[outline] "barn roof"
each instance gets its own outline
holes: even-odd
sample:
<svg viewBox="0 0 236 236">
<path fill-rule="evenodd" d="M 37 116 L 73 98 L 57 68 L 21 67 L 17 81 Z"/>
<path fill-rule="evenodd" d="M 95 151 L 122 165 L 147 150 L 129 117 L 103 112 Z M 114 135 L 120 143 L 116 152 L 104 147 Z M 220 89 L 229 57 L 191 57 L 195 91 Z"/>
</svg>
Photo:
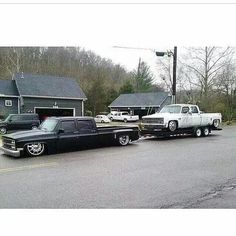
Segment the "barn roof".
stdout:
<svg viewBox="0 0 236 236">
<path fill-rule="evenodd" d="M 0 96 L 17 96 L 19 95 L 15 84 L 12 80 L 0 80 Z"/>
<path fill-rule="evenodd" d="M 169 96 L 170 95 L 166 92 L 154 92 L 152 93 L 140 93 L 126 94 L 122 94 L 112 102 L 109 106 L 110 107 L 137 107 L 154 106 L 159 107 Z"/>
<path fill-rule="evenodd" d="M 25 74 L 16 74 L 14 78 L 16 82 L 16 85 L 20 95 L 22 96 L 37 97 L 50 97 L 67 98 L 86 99 L 86 97 L 84 93 L 75 79 L 63 77 L 43 75 Z"/>
</svg>

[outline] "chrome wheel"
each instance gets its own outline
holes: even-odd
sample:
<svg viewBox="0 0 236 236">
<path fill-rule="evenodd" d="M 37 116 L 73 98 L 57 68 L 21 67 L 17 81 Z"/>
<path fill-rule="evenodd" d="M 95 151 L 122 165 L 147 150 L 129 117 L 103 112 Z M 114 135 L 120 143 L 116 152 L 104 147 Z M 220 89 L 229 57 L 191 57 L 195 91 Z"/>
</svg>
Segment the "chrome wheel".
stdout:
<svg viewBox="0 0 236 236">
<path fill-rule="evenodd" d="M 168 127 L 171 132 L 175 131 L 177 128 L 177 122 L 175 121 L 170 121 Z"/>
<path fill-rule="evenodd" d="M 203 130 L 203 136 L 208 136 L 210 132 L 208 127 L 205 127 Z"/>
<path fill-rule="evenodd" d="M 202 134 L 202 130 L 199 128 L 197 128 L 195 132 L 195 136 L 198 137 L 200 137 Z"/>
<path fill-rule="evenodd" d="M 125 146 L 129 143 L 130 139 L 129 140 L 129 135 L 121 135 L 123 136 L 119 136 L 118 141 L 121 146 Z"/>
<path fill-rule="evenodd" d="M 6 128 L 5 127 L 1 127 L 0 130 L 0 134 L 6 134 L 7 132 Z"/>
<path fill-rule="evenodd" d="M 220 121 L 218 119 L 213 121 L 213 126 L 216 128 L 218 128 L 220 123 Z"/>
<path fill-rule="evenodd" d="M 127 119 L 124 119 L 125 124 L 127 121 Z"/>
<path fill-rule="evenodd" d="M 36 126 L 32 126 L 32 130 L 35 129 L 39 128 Z"/>
<path fill-rule="evenodd" d="M 31 143 L 33 144 L 29 144 L 25 147 L 27 148 L 27 152 L 32 156 L 38 156 L 42 154 L 43 154 L 43 153 L 45 149 L 44 144 L 40 143 Z"/>
</svg>

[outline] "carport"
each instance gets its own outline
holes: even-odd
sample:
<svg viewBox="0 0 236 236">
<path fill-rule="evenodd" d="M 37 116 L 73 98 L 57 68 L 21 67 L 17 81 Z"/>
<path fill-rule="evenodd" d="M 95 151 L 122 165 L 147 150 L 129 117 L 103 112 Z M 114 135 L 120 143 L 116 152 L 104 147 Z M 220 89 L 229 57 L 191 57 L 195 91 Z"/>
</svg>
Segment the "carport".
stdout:
<svg viewBox="0 0 236 236">
<path fill-rule="evenodd" d="M 70 116 L 74 116 L 75 114 L 75 108 L 56 108 L 40 107 L 35 107 L 35 113 L 37 113 L 38 114 L 41 121 L 42 121 L 48 117 L 55 116 L 53 117 Z"/>
</svg>

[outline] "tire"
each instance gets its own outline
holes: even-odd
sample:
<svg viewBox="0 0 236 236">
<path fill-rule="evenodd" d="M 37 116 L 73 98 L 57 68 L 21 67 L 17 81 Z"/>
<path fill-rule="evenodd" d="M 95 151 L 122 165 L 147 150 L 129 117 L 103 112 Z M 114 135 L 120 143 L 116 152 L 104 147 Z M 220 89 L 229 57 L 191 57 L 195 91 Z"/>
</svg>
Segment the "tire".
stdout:
<svg viewBox="0 0 236 236">
<path fill-rule="evenodd" d="M 196 128 L 194 134 L 195 137 L 201 137 L 202 135 L 202 129 L 200 128 Z"/>
<path fill-rule="evenodd" d="M 210 130 L 208 127 L 204 127 L 202 130 L 202 136 L 204 137 L 209 136 Z"/>
<path fill-rule="evenodd" d="M 4 127 L 0 127 L 0 134 L 4 135 L 5 134 L 7 133 L 7 129 Z"/>
<path fill-rule="evenodd" d="M 113 117 L 108 118 L 112 121 L 113 119 Z"/>
<path fill-rule="evenodd" d="M 171 132 L 177 131 L 176 130 L 178 126 L 176 121 L 169 121 L 168 128 Z"/>
<path fill-rule="evenodd" d="M 31 144 L 27 144 L 25 148 L 26 148 L 26 150 L 29 155 L 34 157 L 42 155 L 45 151 L 45 145 L 42 143 L 29 143 Z"/>
<path fill-rule="evenodd" d="M 124 122 L 127 123 L 127 119 L 125 117 Z"/>
<path fill-rule="evenodd" d="M 218 128 L 220 123 L 219 119 L 215 119 L 217 120 L 213 120 L 213 126 L 214 128 Z"/>
<path fill-rule="evenodd" d="M 129 144 L 130 139 L 129 135 L 119 135 L 117 141 L 118 141 L 118 145 L 123 146 L 125 146 Z"/>
<path fill-rule="evenodd" d="M 35 129 L 39 128 L 38 127 L 34 125 L 32 126 L 32 130 Z"/>
<path fill-rule="evenodd" d="M 101 123 L 104 123 L 103 119 L 102 121 L 101 119 Z"/>
</svg>

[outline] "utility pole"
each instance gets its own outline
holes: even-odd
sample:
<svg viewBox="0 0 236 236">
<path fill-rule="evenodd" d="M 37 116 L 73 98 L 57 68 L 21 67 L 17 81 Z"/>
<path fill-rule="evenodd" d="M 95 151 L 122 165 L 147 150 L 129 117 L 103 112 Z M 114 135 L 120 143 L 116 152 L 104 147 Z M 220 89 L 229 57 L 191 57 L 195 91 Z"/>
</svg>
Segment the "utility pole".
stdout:
<svg viewBox="0 0 236 236">
<path fill-rule="evenodd" d="M 175 45 L 174 49 L 173 58 L 173 76 L 172 91 L 172 103 L 175 104 L 176 104 L 176 76 L 177 60 L 177 48 Z"/>
<path fill-rule="evenodd" d="M 170 51 L 164 52 L 157 52 L 156 50 L 156 56 L 161 57 L 163 57 L 165 55 L 170 56 L 168 57 L 173 56 L 173 68 L 172 89 L 172 104 L 176 104 L 176 78 L 177 62 L 177 48 L 176 45 L 174 48 L 174 52 Z"/>
<path fill-rule="evenodd" d="M 177 46 L 174 46 L 174 52 L 170 51 L 163 52 L 159 52 L 153 49 L 149 48 L 143 48 L 131 47 L 113 46 L 115 48 L 131 49 L 138 50 L 146 50 L 154 52 L 158 57 L 162 57 L 166 55 L 169 56 L 167 57 L 173 56 L 173 70 L 172 87 L 172 104 L 176 104 L 176 80 L 177 62 Z"/>
</svg>

